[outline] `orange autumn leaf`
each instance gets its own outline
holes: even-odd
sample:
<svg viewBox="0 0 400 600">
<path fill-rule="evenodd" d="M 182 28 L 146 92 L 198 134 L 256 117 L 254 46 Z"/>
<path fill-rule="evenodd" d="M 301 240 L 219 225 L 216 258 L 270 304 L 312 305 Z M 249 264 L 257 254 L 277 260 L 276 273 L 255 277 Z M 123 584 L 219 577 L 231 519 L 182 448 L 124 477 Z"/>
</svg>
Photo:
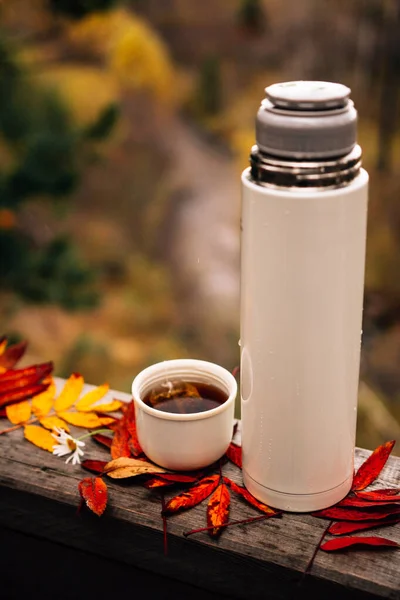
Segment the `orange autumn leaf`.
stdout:
<svg viewBox="0 0 400 600">
<path fill-rule="evenodd" d="M 66 382 L 59 396 L 55 399 L 54 407 L 57 412 L 64 411 L 72 406 L 78 399 L 82 391 L 84 383 L 83 377 L 77 373 L 73 373 Z"/>
<path fill-rule="evenodd" d="M 104 472 L 110 477 L 114 479 L 122 479 L 129 478 L 144 474 L 159 473 L 163 473 L 167 472 L 165 469 L 147 461 L 143 460 L 125 457 L 120 457 L 109 462 L 104 468 Z"/>
<path fill-rule="evenodd" d="M 31 415 L 31 405 L 29 401 L 25 400 L 16 404 L 6 406 L 6 415 L 8 419 L 12 424 L 16 425 L 28 421 Z"/>
<path fill-rule="evenodd" d="M 79 482 L 78 486 L 79 492 L 89 509 L 97 515 L 101 516 L 106 508 L 108 496 L 106 483 L 99 476 L 94 478 L 86 478 Z"/>
<path fill-rule="evenodd" d="M 131 453 L 129 445 L 129 434 L 127 430 L 120 421 L 117 426 L 112 441 L 111 450 L 111 455 L 114 460 L 121 457 L 131 457 Z"/>
<path fill-rule="evenodd" d="M 278 515 L 280 512 L 259 501 L 245 488 L 238 485 L 233 481 L 226 477 L 224 477 L 224 481 L 232 490 L 238 494 L 244 499 L 251 505 L 259 510 L 265 514 L 272 515 L 270 516 Z"/>
<path fill-rule="evenodd" d="M 385 443 L 375 449 L 359 468 L 353 479 L 352 487 L 352 491 L 359 491 L 364 489 L 374 481 L 378 477 L 386 463 L 391 452 L 395 444 L 394 440 Z"/>
<path fill-rule="evenodd" d="M 39 419 L 40 424 L 45 428 L 51 431 L 57 427 L 58 428 L 63 429 L 67 432 L 70 432 L 69 427 L 67 423 L 56 415 L 52 415 L 54 416 L 46 416 L 42 418 Z"/>
<path fill-rule="evenodd" d="M 39 426 L 33 425 L 26 425 L 24 428 L 24 436 L 27 440 L 31 442 L 37 446 L 52 453 L 53 452 L 53 448 L 56 444 L 55 440 L 49 431 Z"/>
<path fill-rule="evenodd" d="M 0 338 L 0 356 L 3 355 L 7 345 L 7 338 L 4 336 Z"/>
<path fill-rule="evenodd" d="M 94 404 L 103 398 L 109 389 L 109 384 L 104 384 L 99 386 L 83 395 L 76 403 L 77 410 L 82 411 L 87 411 L 94 410 L 93 404 Z"/>
<path fill-rule="evenodd" d="M 163 512 L 165 514 L 172 514 L 181 510 L 188 509 L 200 503 L 212 493 L 218 486 L 220 479 L 220 474 L 208 476 L 202 479 L 196 484 L 186 491 L 181 494 L 176 496 L 168 501 Z"/>
<path fill-rule="evenodd" d="M 46 416 L 51 409 L 53 404 L 56 392 L 56 388 L 55 384 L 52 380 L 48 388 L 48 389 L 34 397 L 32 401 L 32 410 L 36 417 L 41 418 Z"/>
<path fill-rule="evenodd" d="M 220 483 L 210 498 L 207 507 L 207 523 L 209 527 L 213 525 L 213 529 L 209 530 L 210 535 L 213 537 L 217 536 L 222 530 L 222 526 L 228 523 L 230 502 L 230 495 L 228 487 L 224 483 Z"/>
<path fill-rule="evenodd" d="M 17 362 L 21 359 L 26 350 L 28 342 L 24 341 L 19 343 L 12 345 L 6 348 L 0 356 L 0 373 L 3 373 L 8 370 L 13 368 Z"/>
<path fill-rule="evenodd" d="M 75 426 L 80 427 L 89 428 L 87 429 L 98 428 L 108 425 L 114 421 L 114 419 L 110 417 L 100 417 L 94 413 L 90 412 L 86 413 L 62 411 L 57 413 L 57 415 L 68 423 Z"/>
</svg>

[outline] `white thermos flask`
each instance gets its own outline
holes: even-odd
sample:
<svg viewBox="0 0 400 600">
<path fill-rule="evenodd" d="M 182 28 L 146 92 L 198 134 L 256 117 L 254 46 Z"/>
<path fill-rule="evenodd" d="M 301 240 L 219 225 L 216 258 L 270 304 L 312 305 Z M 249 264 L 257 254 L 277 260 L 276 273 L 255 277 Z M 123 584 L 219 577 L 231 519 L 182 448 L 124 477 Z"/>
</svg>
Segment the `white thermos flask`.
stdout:
<svg viewBox="0 0 400 600">
<path fill-rule="evenodd" d="M 352 485 L 362 320 L 366 233 L 368 174 L 361 167 L 361 150 L 356 141 L 357 114 L 346 87 L 335 82 L 295 81 L 269 86 L 256 118 L 256 144 L 251 150 L 250 165 L 242 174 L 241 305 L 241 393 L 243 476 L 246 487 L 257 498 L 271 506 L 290 511 L 306 512 L 330 506 L 343 498 Z"/>
</svg>

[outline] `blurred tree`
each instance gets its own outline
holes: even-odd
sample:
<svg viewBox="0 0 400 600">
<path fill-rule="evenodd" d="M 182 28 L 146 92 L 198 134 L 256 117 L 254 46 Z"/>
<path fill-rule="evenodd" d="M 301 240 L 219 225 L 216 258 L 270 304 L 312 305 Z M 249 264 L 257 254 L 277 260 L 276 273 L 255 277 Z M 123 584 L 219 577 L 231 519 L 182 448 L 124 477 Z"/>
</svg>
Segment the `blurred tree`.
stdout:
<svg viewBox="0 0 400 600">
<path fill-rule="evenodd" d="M 18 222 L 18 213 L 22 205 L 31 199 L 46 197 L 55 202 L 67 197 L 78 185 L 83 162 L 93 141 L 105 138 L 110 132 L 118 115 L 115 105 L 106 107 L 95 122 L 83 129 L 76 128 L 64 103 L 53 91 L 34 85 L 27 70 L 17 61 L 15 49 L 0 34 L 0 139 L 3 158 L 0 174 L 0 279 L 3 289 L 12 289 L 25 299 L 36 302 L 54 302 L 70 309 L 93 304 L 97 297 L 90 288 L 94 275 L 81 263 L 67 240 L 53 240 L 47 246 L 39 247 L 33 238 L 32 233 L 21 228 Z"/>
<path fill-rule="evenodd" d="M 55 12 L 74 19 L 79 19 L 93 12 L 108 10 L 114 5 L 116 4 L 117 0 L 49 0 L 49 4 L 52 10 Z"/>
<path fill-rule="evenodd" d="M 209 116 L 214 115 L 221 110 L 221 67 L 219 58 L 215 56 L 208 56 L 201 65 L 199 86 L 198 93 L 198 97 L 196 103 L 199 108 L 201 115 Z"/>
<path fill-rule="evenodd" d="M 261 4 L 260 0 L 241 0 L 237 18 L 239 25 L 246 33 L 255 34 L 255 35 L 260 34 L 265 31 L 266 23 L 266 18 L 264 10 Z"/>
</svg>

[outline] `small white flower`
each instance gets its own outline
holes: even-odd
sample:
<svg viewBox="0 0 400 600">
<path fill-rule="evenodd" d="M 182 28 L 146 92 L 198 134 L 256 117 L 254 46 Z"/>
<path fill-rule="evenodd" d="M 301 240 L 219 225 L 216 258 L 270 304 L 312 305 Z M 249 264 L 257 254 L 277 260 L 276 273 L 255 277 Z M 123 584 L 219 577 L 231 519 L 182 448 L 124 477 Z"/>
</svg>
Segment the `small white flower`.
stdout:
<svg viewBox="0 0 400 600">
<path fill-rule="evenodd" d="M 56 427 L 54 428 L 57 433 L 57 435 L 53 433 L 51 434 L 55 439 L 57 443 L 53 447 L 53 454 L 57 456 L 64 456 L 68 454 L 72 454 L 67 458 L 66 463 L 68 463 L 72 460 L 72 465 L 80 464 L 80 458 L 84 453 L 81 447 L 85 446 L 85 443 L 79 440 L 74 438 L 62 429 Z"/>
</svg>

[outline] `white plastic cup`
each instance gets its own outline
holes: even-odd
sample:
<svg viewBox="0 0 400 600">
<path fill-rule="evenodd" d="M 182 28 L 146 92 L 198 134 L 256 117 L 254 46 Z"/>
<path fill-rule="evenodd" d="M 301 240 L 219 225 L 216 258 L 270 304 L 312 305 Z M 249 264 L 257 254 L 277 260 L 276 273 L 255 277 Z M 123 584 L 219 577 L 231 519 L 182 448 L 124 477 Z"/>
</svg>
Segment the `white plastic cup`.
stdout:
<svg viewBox="0 0 400 600">
<path fill-rule="evenodd" d="M 235 400 L 237 393 L 237 383 L 232 374 L 224 368 L 214 363 L 193 359 L 176 359 L 155 364 L 141 371 L 135 378 L 132 384 L 132 392 L 135 408 L 138 440 L 146 456 L 155 463 L 167 469 L 181 471 L 200 469 L 211 464 L 223 456 L 231 441 L 233 430 Z M 196 383 L 205 383 L 215 386 L 228 395 L 227 400 L 219 406 L 207 411 L 189 414 L 168 413 L 154 408 L 144 403 L 143 399 L 151 389 L 169 380 L 179 380 Z"/>
</svg>

